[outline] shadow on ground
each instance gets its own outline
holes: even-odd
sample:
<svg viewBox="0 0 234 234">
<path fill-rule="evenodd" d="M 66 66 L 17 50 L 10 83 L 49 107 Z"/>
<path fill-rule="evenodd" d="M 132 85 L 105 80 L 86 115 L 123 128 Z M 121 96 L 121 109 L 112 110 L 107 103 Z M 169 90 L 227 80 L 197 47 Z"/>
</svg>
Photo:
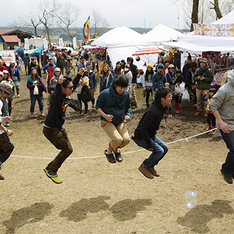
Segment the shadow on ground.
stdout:
<svg viewBox="0 0 234 234">
<path fill-rule="evenodd" d="M 33 223 L 38 222 L 44 219 L 44 217 L 50 213 L 53 206 L 51 205 L 47 202 L 44 202 L 40 203 L 36 203 L 29 207 L 22 208 L 16 211 L 12 214 L 10 219 L 2 222 L 2 223 L 7 229 L 6 234 L 14 234 L 17 228 L 19 228 L 23 226 L 28 223 Z"/>
<path fill-rule="evenodd" d="M 152 204 L 151 199 L 139 199 L 133 200 L 129 199 L 125 199 L 117 203 L 110 208 L 110 210 L 112 213 L 114 218 L 119 221 L 124 221 L 131 220 L 135 218 L 137 214 L 137 212 L 141 211 L 146 210 L 145 206 L 149 206 Z"/>
<path fill-rule="evenodd" d="M 109 205 L 104 201 L 110 199 L 110 197 L 106 196 L 100 196 L 96 198 L 84 199 L 82 199 L 78 202 L 73 203 L 69 208 L 61 212 L 60 215 L 62 217 L 67 217 L 68 220 L 78 222 L 84 220 L 89 212 L 92 213 L 97 213 L 100 211 L 107 210 L 109 209 Z"/>
<path fill-rule="evenodd" d="M 190 230 L 196 233 L 205 233 L 209 232 L 209 229 L 207 225 L 208 222 L 215 218 L 223 218 L 225 213 L 226 214 L 233 214 L 234 212 L 233 208 L 229 205 L 232 202 L 225 200 L 216 200 L 212 202 L 212 205 L 199 205 L 196 207 L 188 211 L 188 213 L 183 217 L 178 217 L 177 222 L 182 226 L 188 227 L 192 229 Z"/>
</svg>

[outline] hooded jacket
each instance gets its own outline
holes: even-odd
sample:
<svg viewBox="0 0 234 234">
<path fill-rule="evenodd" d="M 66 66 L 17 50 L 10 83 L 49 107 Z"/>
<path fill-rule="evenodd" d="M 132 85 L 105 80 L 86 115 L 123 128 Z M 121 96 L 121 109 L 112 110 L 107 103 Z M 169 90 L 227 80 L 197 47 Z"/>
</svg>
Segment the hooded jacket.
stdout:
<svg viewBox="0 0 234 234">
<path fill-rule="evenodd" d="M 229 125 L 232 131 L 234 131 L 234 70 L 231 70 L 233 71 L 229 73 L 228 77 L 230 80 L 229 82 L 224 85 L 220 88 L 219 88 L 218 92 L 214 95 L 212 99 L 213 99 L 211 104 L 210 107 L 212 111 L 213 112 L 218 111 L 223 121 Z M 219 124 L 216 125 L 220 128 Z"/>
<path fill-rule="evenodd" d="M 151 141 L 150 139 L 154 139 L 156 134 L 156 132 L 159 128 L 159 126 L 164 115 L 166 111 L 166 110 L 161 103 L 154 101 L 151 107 L 145 112 L 140 121 L 135 131 L 134 136 L 136 140 L 145 140 L 146 143 L 148 148 L 152 148 Z"/>
<path fill-rule="evenodd" d="M 131 61 L 130 66 L 130 67 L 132 74 L 132 83 L 136 83 L 137 76 L 138 74 L 138 70 L 137 66 L 133 64 L 133 58 L 131 57 L 129 57 L 126 59 Z"/>
<path fill-rule="evenodd" d="M 194 75 L 194 81 L 197 82 L 196 88 L 198 89 L 205 90 L 209 90 L 211 85 L 211 83 L 213 80 L 213 75 L 211 70 L 208 65 L 206 65 L 203 70 L 201 67 L 198 69 L 196 71 Z M 202 80 L 198 79 L 198 76 L 204 77 L 206 79 Z"/>
<path fill-rule="evenodd" d="M 125 115 L 130 117 L 131 119 L 131 108 L 130 99 L 128 91 L 124 90 L 126 91 L 121 95 L 117 93 L 117 92 L 113 86 L 112 86 L 102 91 L 97 100 L 95 109 L 97 110 L 97 109 L 101 108 L 104 113 L 107 114 L 113 115 L 112 123 L 116 126 L 117 126 L 124 121 L 124 117 Z M 101 116 L 100 119 L 104 121 L 108 121 L 106 119 Z"/>
</svg>

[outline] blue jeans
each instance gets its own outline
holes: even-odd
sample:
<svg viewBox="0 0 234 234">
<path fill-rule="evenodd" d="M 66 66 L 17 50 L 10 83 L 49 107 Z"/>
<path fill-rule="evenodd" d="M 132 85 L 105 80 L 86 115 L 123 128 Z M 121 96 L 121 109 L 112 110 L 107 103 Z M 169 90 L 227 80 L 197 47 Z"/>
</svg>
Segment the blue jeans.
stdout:
<svg viewBox="0 0 234 234">
<path fill-rule="evenodd" d="M 30 112 L 33 113 L 34 113 L 35 104 L 36 100 L 38 100 L 39 108 L 39 109 L 42 113 L 43 109 L 42 95 L 34 95 L 32 96 L 31 97 L 31 101 Z"/>
<path fill-rule="evenodd" d="M 225 163 L 222 165 L 222 169 L 225 174 L 232 174 L 230 173 L 234 172 L 234 131 L 231 131 L 229 134 L 225 133 L 221 130 L 220 130 L 222 137 L 226 144 L 228 149 L 230 150 L 227 155 Z"/>
<path fill-rule="evenodd" d="M 3 102 L 3 116 L 9 116 L 8 104 L 8 100 L 6 97 Z"/>
<path fill-rule="evenodd" d="M 153 149 L 152 153 L 149 157 L 148 159 L 144 160 L 143 164 L 147 167 L 153 167 L 158 164 L 158 163 L 165 155 L 168 151 L 168 148 L 166 144 L 158 138 L 157 139 L 156 135 L 154 139 L 151 139 L 151 144 Z M 147 144 L 145 140 L 135 140 L 136 144 L 139 146 L 144 148 L 148 150 Z"/>
</svg>

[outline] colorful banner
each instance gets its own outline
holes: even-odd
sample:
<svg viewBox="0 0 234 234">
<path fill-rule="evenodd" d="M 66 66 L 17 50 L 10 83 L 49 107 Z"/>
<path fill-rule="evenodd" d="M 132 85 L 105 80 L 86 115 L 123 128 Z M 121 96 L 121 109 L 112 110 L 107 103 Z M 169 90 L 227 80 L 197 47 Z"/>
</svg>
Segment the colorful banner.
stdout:
<svg viewBox="0 0 234 234">
<path fill-rule="evenodd" d="M 43 38 L 44 50 L 48 50 L 48 42 L 46 38 Z"/>
<path fill-rule="evenodd" d="M 73 37 L 73 49 L 77 49 L 77 46 L 76 37 Z"/>
<path fill-rule="evenodd" d="M 24 38 L 24 50 L 28 51 L 29 49 L 29 39 L 28 38 Z"/>
<path fill-rule="evenodd" d="M 64 46 L 63 39 L 64 38 L 59 38 L 59 46 L 62 47 Z"/>
<path fill-rule="evenodd" d="M 9 66 L 11 61 L 15 62 L 15 55 L 14 50 L 2 50 L 4 51 L 0 51 L 0 55 L 5 62 L 7 66 Z"/>
<path fill-rule="evenodd" d="M 194 28 L 194 31 L 195 35 L 206 36 L 223 37 L 234 37 L 234 24 L 193 24 Z"/>
<path fill-rule="evenodd" d="M 86 43 L 87 45 L 90 39 L 90 15 L 84 25 L 83 32 L 84 37 L 86 41 Z"/>
</svg>

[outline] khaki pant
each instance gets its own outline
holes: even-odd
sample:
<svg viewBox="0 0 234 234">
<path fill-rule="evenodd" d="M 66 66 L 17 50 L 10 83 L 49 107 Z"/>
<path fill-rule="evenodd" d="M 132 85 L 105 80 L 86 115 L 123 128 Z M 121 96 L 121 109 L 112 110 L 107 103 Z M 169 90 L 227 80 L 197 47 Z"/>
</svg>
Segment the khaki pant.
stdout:
<svg viewBox="0 0 234 234">
<path fill-rule="evenodd" d="M 114 149 L 118 147 L 118 148 L 122 148 L 128 144 L 129 144 L 130 140 L 130 136 L 129 136 L 127 128 L 125 123 L 124 122 L 120 123 L 117 127 L 113 124 L 109 122 L 101 120 L 101 126 L 103 129 L 107 134 L 111 140 L 110 147 Z"/>
<path fill-rule="evenodd" d="M 202 112 L 204 110 L 205 112 L 207 105 L 207 101 L 204 102 L 204 106 L 203 108 L 202 97 L 204 95 L 206 91 L 208 92 L 208 90 L 207 90 L 196 89 L 197 103 L 197 110 L 198 112 Z"/>
<path fill-rule="evenodd" d="M 136 90 L 135 92 L 136 83 L 132 83 L 132 87 L 131 100 L 131 106 L 133 106 L 137 107 Z"/>
</svg>

